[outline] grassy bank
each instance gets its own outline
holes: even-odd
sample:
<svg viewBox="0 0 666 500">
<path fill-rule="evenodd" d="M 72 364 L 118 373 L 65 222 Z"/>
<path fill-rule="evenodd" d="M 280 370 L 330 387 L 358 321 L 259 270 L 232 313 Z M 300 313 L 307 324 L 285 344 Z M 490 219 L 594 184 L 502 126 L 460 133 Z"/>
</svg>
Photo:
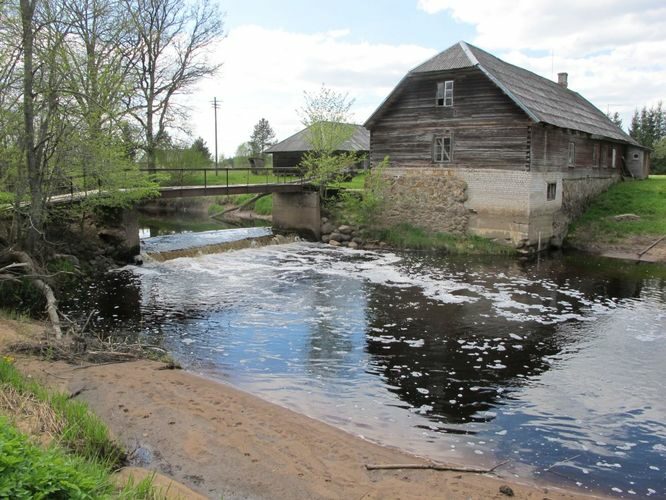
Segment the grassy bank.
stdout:
<svg viewBox="0 0 666 500">
<path fill-rule="evenodd" d="M 90 413 L 84 404 L 71 400 L 69 395 L 49 391 L 35 382 L 25 377 L 13 366 L 11 358 L 3 356 L 0 360 L 0 498 L 157 498 L 149 480 L 120 489 L 114 484 L 111 474 L 124 460 L 124 451 L 110 438 L 107 428 L 98 418 Z"/>
<path fill-rule="evenodd" d="M 441 232 L 433 233 L 408 224 L 401 224 L 387 229 L 375 229 L 369 231 L 369 237 L 384 241 L 393 248 L 438 251 L 453 254 L 484 255 L 512 255 L 516 253 L 514 248 L 494 242 L 488 239 L 473 235 L 460 236 Z"/>
<path fill-rule="evenodd" d="M 632 236 L 647 236 L 651 235 L 658 237 L 666 234 L 666 176 L 653 176 L 643 181 L 629 181 L 616 184 L 607 191 L 596 198 L 587 210 L 571 227 L 569 238 L 570 242 L 579 242 L 592 241 L 613 243 Z M 622 214 L 635 214 L 641 218 L 635 220 L 616 220 L 615 216 Z"/>
</svg>

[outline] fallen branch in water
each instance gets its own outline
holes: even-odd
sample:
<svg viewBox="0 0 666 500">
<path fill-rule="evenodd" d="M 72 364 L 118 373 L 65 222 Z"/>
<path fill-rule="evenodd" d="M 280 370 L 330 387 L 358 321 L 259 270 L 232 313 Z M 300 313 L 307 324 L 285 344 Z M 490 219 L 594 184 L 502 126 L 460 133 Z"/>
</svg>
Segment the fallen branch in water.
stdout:
<svg viewBox="0 0 666 500">
<path fill-rule="evenodd" d="M 497 464 L 491 468 L 484 469 L 478 468 L 467 468 L 463 467 L 447 466 L 436 464 L 365 464 L 365 468 L 368 470 L 398 470 L 405 469 L 428 470 L 444 471 L 468 473 L 491 473 L 501 466 L 509 462 L 509 460 L 507 460 Z"/>
</svg>

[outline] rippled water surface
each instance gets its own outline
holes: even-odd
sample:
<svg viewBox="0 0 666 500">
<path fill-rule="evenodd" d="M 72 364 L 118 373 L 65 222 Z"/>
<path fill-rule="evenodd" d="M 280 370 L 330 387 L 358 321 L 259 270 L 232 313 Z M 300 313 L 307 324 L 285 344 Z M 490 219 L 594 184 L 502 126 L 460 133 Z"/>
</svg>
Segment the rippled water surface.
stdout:
<svg viewBox="0 0 666 500">
<path fill-rule="evenodd" d="M 467 259 L 347 250 L 309 243 L 294 243 L 155 263 L 114 273 L 70 301 L 80 311 L 98 308 L 98 326 L 111 324 L 142 335 L 167 347 L 185 366 L 373 440 L 439 460 L 491 464 L 510 459 L 502 470 L 524 476 L 533 476 L 622 497 L 666 497 L 666 274 L 665 269 L 571 255 L 524 264 L 510 259 Z"/>
</svg>

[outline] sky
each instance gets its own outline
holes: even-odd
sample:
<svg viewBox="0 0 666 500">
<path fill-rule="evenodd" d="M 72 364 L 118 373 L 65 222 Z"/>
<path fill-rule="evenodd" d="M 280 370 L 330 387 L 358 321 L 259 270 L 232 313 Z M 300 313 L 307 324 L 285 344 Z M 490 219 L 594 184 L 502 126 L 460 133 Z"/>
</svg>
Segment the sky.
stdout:
<svg viewBox="0 0 666 500">
<path fill-rule="evenodd" d="M 219 0 L 219 7 L 224 13 L 225 37 L 210 48 L 209 60 L 223 65 L 216 75 L 203 81 L 179 101 L 190 108 L 189 128 L 193 137 L 203 137 L 212 153 L 215 145 L 213 97 L 221 103 L 218 112 L 218 149 L 220 156 L 233 156 L 239 144 L 249 140 L 254 126 L 261 118 L 268 119 L 279 141 L 303 129 L 298 111 L 304 104 L 304 91 L 316 92 L 324 85 L 353 98 L 352 120 L 362 124 L 410 69 L 461 40 L 468 42 L 506 61 L 556 81 L 558 72 L 569 72 L 569 88 L 580 93 L 604 112 L 619 112 L 627 129 L 634 110 L 666 99 L 666 2 L 662 0 L 493 0 L 337 0 L 333 3 L 310 0 Z"/>
</svg>

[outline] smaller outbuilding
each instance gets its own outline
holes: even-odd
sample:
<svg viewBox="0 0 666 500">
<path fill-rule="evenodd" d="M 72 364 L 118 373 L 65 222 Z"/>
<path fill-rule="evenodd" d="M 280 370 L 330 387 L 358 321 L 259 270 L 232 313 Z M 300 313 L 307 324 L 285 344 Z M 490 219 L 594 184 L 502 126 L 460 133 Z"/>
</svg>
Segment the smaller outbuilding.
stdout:
<svg viewBox="0 0 666 500">
<path fill-rule="evenodd" d="M 312 149 L 310 142 L 310 129 L 309 127 L 302 130 L 267 149 L 265 152 L 272 154 L 274 170 L 286 170 L 298 168 L 304 154 Z M 369 151 L 370 137 L 369 131 L 360 125 L 351 125 L 355 128 L 350 138 L 342 143 L 338 149 L 339 152 L 353 152 L 367 155 Z M 364 168 L 367 164 L 368 160 L 366 159 L 357 167 Z"/>
</svg>

